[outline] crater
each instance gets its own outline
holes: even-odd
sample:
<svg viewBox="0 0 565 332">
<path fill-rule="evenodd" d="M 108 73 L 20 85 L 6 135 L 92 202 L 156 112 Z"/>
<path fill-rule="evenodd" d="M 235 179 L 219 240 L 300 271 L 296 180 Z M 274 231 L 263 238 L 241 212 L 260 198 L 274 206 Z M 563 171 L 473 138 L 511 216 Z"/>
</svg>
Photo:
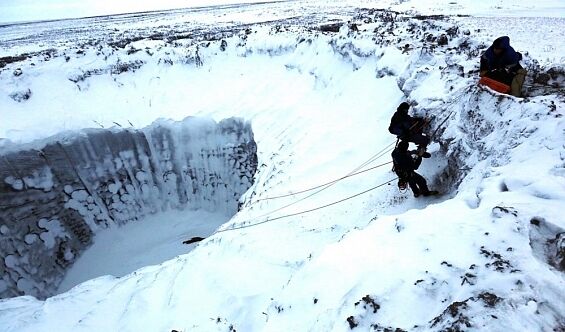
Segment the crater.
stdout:
<svg viewBox="0 0 565 332">
<path fill-rule="evenodd" d="M 124 275 L 149 264 L 156 264 L 188 251 L 197 244 L 182 244 L 186 239 L 208 235 L 237 212 L 240 197 L 252 185 L 257 166 L 257 149 L 250 123 L 238 118 L 225 119 L 217 123 L 210 119 L 190 117 L 178 122 L 160 120 L 141 130 L 125 129 L 87 129 L 77 133 L 63 134 L 33 143 L 4 146 L 0 152 L 0 251 L 2 255 L 0 262 L 0 298 L 29 295 L 44 299 L 90 278 L 106 274 Z M 65 277 L 71 269 L 73 274 Z"/>
</svg>

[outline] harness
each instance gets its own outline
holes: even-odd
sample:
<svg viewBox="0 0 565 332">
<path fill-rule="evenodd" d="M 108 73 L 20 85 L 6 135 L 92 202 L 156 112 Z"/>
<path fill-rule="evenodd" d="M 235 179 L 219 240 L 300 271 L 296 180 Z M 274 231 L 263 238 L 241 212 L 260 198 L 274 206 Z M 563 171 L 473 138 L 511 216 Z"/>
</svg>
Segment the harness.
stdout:
<svg viewBox="0 0 565 332">
<path fill-rule="evenodd" d="M 396 173 L 398 177 L 398 186 L 401 191 L 403 191 L 407 189 L 408 182 L 412 175 L 412 172 L 410 171 L 400 169 L 394 160 L 393 161 L 393 166 L 392 171 Z"/>
</svg>

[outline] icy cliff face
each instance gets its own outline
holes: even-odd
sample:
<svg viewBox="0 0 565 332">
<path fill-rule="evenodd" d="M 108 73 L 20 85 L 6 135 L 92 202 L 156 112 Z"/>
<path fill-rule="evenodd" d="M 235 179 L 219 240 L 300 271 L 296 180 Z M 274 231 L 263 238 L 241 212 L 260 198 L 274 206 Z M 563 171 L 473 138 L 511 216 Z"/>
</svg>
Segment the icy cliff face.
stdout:
<svg viewBox="0 0 565 332">
<path fill-rule="evenodd" d="M 231 216 L 237 211 L 239 197 L 251 186 L 257 165 L 256 148 L 250 124 L 234 117 L 217 123 L 211 120 L 190 117 L 180 122 L 160 121 L 142 130 L 86 130 L 70 137 L 49 139 L 38 145 L 15 148 L 3 152 L 0 160 L 0 221 L 0 249 L 4 259 L 0 261 L 0 294 L 2 298 L 26 294 L 42 298 L 54 294 L 66 270 L 91 243 L 97 231 L 114 224 L 121 225 L 160 211 L 185 208 L 219 211 Z"/>
</svg>

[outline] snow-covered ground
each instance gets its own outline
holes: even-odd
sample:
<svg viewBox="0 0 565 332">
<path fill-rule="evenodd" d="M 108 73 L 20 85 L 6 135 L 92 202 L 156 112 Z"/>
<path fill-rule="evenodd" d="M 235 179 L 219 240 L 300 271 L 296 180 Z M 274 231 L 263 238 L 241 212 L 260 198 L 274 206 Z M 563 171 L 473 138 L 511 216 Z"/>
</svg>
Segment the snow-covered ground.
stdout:
<svg viewBox="0 0 565 332">
<path fill-rule="evenodd" d="M 255 183 L 243 197 L 243 209 L 191 252 L 155 266 L 146 267 L 120 278 L 100 277 L 43 301 L 27 296 L 0 301 L 0 329 L 6 331 L 346 331 L 351 330 L 408 331 L 562 331 L 565 327 L 564 233 L 565 181 L 565 131 L 563 90 L 550 88 L 522 99 L 501 95 L 477 86 L 478 57 L 499 31 L 499 19 L 470 17 L 428 18 L 386 11 L 356 10 L 353 2 L 341 5 L 296 2 L 284 4 L 289 12 L 276 11 L 283 5 L 270 4 L 275 22 L 263 23 L 255 6 L 226 9 L 228 14 L 246 18 L 245 23 L 221 21 L 218 30 L 197 30 L 212 19 L 204 14 L 185 30 L 155 28 L 165 33 L 159 40 L 146 39 L 151 26 L 159 26 L 159 15 L 148 28 L 138 26 L 103 41 L 112 24 L 96 26 L 93 35 L 64 31 L 37 47 L 15 36 L 30 36 L 34 26 L 9 28 L 10 35 L 0 42 L 10 47 L 3 55 L 19 56 L 21 50 L 38 52 L 0 69 L 0 134 L 5 149 L 66 130 L 115 125 L 144 127 L 160 116 L 179 120 L 189 115 L 206 115 L 218 120 L 237 115 L 252 122 L 259 160 Z M 529 52 L 523 62 L 532 76 L 548 75 L 547 84 L 563 82 L 563 38 L 557 39 L 564 24 L 561 2 L 539 1 L 531 8 L 504 0 L 488 6 L 486 2 L 448 1 L 397 1 L 382 6 L 428 14 L 480 14 L 486 11 L 512 16 L 523 9 L 540 16 L 528 22 L 547 22 L 520 29 L 516 49 Z M 390 148 L 395 140 L 385 129 L 395 108 L 403 99 L 412 102 L 414 112 L 431 118 L 432 131 L 446 118 L 420 171 L 444 196 L 432 198 L 413 198 L 410 192 L 399 193 L 388 164 L 307 193 L 270 200 L 264 199 L 303 190 L 389 161 Z M 337 32 L 320 31 L 319 24 L 345 22 Z M 539 51 L 540 42 L 555 45 Z M 80 30 L 81 20 L 67 23 Z M 178 16 L 165 16 L 166 20 L 181 22 Z M 129 36 L 124 44 L 110 45 Z M 198 33 L 183 35 L 192 28 Z"/>
</svg>

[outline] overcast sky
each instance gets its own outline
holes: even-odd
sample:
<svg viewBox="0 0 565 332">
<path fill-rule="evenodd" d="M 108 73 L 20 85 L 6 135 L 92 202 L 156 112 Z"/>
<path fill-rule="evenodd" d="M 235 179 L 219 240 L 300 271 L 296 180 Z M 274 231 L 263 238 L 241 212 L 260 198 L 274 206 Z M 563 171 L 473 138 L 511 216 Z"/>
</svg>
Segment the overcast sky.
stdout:
<svg viewBox="0 0 565 332">
<path fill-rule="evenodd" d="M 92 16 L 145 11 L 167 9 L 192 7 L 223 4 L 262 2 L 268 2 L 273 0 L 0 0 L 0 23 L 42 20 L 65 18 L 71 18 Z"/>
</svg>

